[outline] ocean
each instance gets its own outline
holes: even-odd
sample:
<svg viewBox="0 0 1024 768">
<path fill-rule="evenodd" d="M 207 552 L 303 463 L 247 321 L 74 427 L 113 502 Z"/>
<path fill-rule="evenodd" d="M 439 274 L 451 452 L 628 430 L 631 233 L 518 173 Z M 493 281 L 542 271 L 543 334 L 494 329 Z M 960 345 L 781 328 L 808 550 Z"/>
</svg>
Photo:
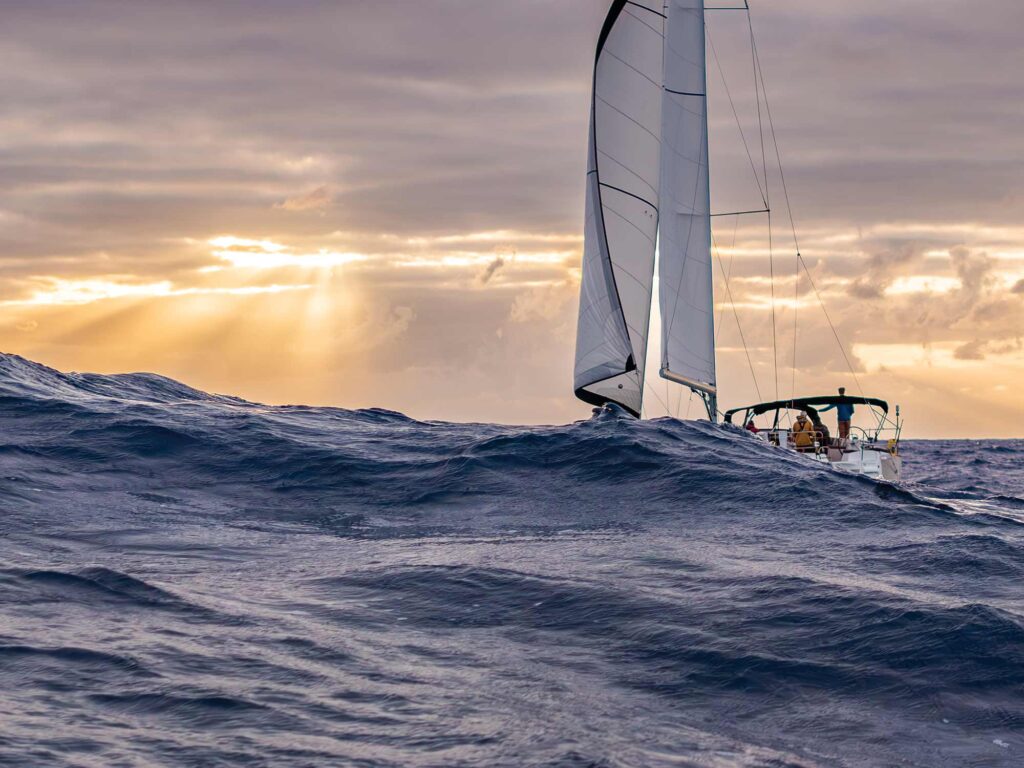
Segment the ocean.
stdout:
<svg viewBox="0 0 1024 768">
<path fill-rule="evenodd" d="M 772 766 L 1024 766 L 1024 441 L 906 441 L 902 487 L 850 477 L 764 445 L 738 429 L 670 419 L 642 421 L 608 416 L 567 425 L 521 427 L 417 421 L 394 411 L 265 406 L 204 393 L 160 376 L 64 374 L 14 356 L 1 356 L 0 369 L 0 765 L 19 766 Z"/>
</svg>

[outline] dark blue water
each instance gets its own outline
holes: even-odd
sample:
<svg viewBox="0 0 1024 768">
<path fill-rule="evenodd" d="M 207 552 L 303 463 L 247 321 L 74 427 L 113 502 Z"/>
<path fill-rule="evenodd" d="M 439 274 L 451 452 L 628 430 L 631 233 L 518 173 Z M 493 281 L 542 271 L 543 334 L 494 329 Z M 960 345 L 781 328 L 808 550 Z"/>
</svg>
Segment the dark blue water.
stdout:
<svg viewBox="0 0 1024 768">
<path fill-rule="evenodd" d="M 12 356 L 0 358 L 0 763 L 21 766 L 882 766 L 1024 766 L 1024 441 L 912 442 L 905 445 L 905 487 L 897 488 L 836 473 L 761 444 L 741 432 L 706 424 L 609 418 L 556 427 L 511 427 L 419 422 L 389 411 L 262 406 L 206 394 L 157 376 L 62 374 Z"/>
</svg>

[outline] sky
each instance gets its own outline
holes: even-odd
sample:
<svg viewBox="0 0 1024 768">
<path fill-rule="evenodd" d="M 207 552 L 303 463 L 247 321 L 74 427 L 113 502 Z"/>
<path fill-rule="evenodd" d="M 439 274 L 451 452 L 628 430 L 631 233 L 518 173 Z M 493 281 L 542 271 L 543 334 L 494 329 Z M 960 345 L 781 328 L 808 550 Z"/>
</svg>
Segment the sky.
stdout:
<svg viewBox="0 0 1024 768">
<path fill-rule="evenodd" d="M 161 373 L 199 388 L 263 402 L 390 408 L 421 419 L 563 424 L 590 414 L 571 394 L 593 49 L 609 0 L 330 0 L 163 0 L 159 3 L 0 0 L 0 349 L 64 370 Z M 715 218 L 719 387 L 722 407 L 847 387 L 900 404 L 911 437 L 1003 437 L 1024 435 L 1024 78 L 1024 5 L 1014 0 L 928 0 L 833 2 L 753 0 L 751 16 L 801 252 L 810 273 L 799 274 L 778 170 L 767 175 L 774 220 L 770 250 L 764 216 Z M 712 207 L 721 212 L 762 207 L 743 140 L 760 166 L 760 142 L 745 13 L 708 13 Z M 651 375 L 645 415 L 699 416 L 698 401 Z"/>
</svg>

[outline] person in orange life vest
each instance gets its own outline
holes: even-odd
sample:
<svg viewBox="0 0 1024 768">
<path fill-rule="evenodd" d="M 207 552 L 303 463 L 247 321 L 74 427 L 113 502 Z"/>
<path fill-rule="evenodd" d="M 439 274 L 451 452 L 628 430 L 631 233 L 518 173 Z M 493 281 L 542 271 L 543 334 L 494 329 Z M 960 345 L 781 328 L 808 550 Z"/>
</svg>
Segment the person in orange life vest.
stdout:
<svg viewBox="0 0 1024 768">
<path fill-rule="evenodd" d="M 791 431 L 791 438 L 796 449 L 801 452 L 814 451 L 815 435 L 814 427 L 805 413 L 801 412 L 797 418 L 795 423 Z"/>
</svg>

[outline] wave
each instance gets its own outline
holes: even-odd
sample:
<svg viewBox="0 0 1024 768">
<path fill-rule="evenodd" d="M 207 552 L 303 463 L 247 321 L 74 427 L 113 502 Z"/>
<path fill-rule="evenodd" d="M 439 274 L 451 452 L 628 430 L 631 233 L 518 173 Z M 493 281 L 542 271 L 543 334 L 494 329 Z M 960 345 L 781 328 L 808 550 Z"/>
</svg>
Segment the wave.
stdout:
<svg viewBox="0 0 1024 768">
<path fill-rule="evenodd" d="M 502 627 L 574 634 L 577 642 L 602 645 L 605 651 L 654 665 L 663 673 L 667 665 L 679 666 L 676 678 L 689 684 L 697 675 L 712 687 L 774 693 L 785 680 L 820 688 L 851 687 L 862 693 L 872 687 L 888 688 L 898 679 L 903 686 L 913 677 L 923 686 L 936 685 L 956 659 L 957 673 L 943 680 L 944 687 L 961 692 L 1002 690 L 1010 694 L 1024 682 L 1024 623 L 1018 616 L 982 605 L 938 606 L 804 578 L 782 577 L 730 579 L 731 602 L 748 606 L 744 612 L 724 611 L 713 618 L 668 599 L 622 591 L 598 584 L 561 579 L 547 579 L 516 571 L 455 566 L 423 566 L 364 571 L 357 575 L 318 580 L 311 586 L 325 594 L 371 602 L 374 616 L 398 615 L 426 629 Z M 737 657 L 735 642 L 744 636 L 764 652 Z M 707 576 L 696 580 L 711 593 L 726 586 Z"/>
<path fill-rule="evenodd" d="M 0 658 L 5 660 L 5 673 L 10 674 L 20 661 L 29 660 L 33 662 L 52 661 L 65 668 L 69 665 L 79 667 L 93 667 L 106 674 L 113 671 L 130 673 L 136 675 L 150 676 L 153 674 L 145 669 L 135 660 L 125 656 L 77 647 L 40 647 L 28 645 L 8 644 L 0 644 Z"/>
<path fill-rule="evenodd" d="M 770 447 L 734 427 L 668 419 L 642 421 L 610 415 L 571 424 L 526 427 L 419 421 L 389 410 L 270 406 L 205 393 L 156 375 L 65 374 L 14 356 L 0 356 L 0 505 L 5 521 L 0 552 L 0 597 L 6 608 L 0 643 L 0 703 L 5 713 L 0 762 L 50 764 L 105 763 L 453 765 L 1015 765 L 1024 746 L 1024 597 L 1024 531 L 1019 478 L 1024 441 L 908 441 L 904 452 L 906 483 L 896 486 L 843 474 Z M 68 723 L 66 734 L 50 734 L 55 720 Z"/>
<path fill-rule="evenodd" d="M 556 500 L 566 487 L 602 488 L 591 500 L 606 508 L 608 499 L 624 505 L 642 488 L 645 509 L 692 505 L 697 513 L 712 498 L 716 510 L 741 510 L 753 503 L 785 506 L 800 487 L 800 513 L 809 517 L 850 513 L 851 505 L 835 509 L 829 500 L 842 495 L 856 494 L 872 515 L 881 504 L 936 509 L 935 503 L 906 492 L 857 482 L 770 449 L 735 429 L 666 419 L 645 422 L 613 417 L 556 427 L 507 427 L 417 422 L 391 411 L 265 406 L 203 393 L 153 375 L 105 376 L 62 373 L 10 356 L 0 359 L 0 391 L 9 409 L 23 417 L 11 425 L 11 446 L 24 470 L 46 483 L 55 469 L 96 482 L 114 479 L 114 486 L 169 493 L 173 489 L 257 489 L 261 497 L 268 491 L 293 505 L 295 496 L 325 497 L 371 510 L 399 506 L 408 509 L 456 505 L 516 495 L 522 482 L 534 482 L 536 492 Z M 581 499 L 581 514 L 593 512 L 588 499 Z M 748 482 L 752 471 L 762 476 L 757 486 Z"/>
</svg>

